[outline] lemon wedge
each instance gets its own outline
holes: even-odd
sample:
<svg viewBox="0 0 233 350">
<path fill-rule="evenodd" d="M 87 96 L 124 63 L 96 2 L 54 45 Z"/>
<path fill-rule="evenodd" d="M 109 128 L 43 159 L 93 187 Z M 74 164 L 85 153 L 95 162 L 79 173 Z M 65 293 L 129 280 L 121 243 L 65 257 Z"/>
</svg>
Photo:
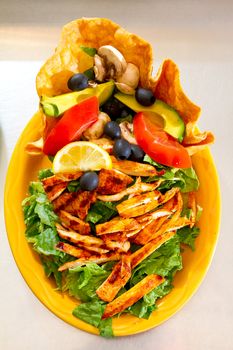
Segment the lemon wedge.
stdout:
<svg viewBox="0 0 233 350">
<path fill-rule="evenodd" d="M 97 145 L 91 142 L 87 141 L 77 141 L 68 144 L 58 151 L 53 161 L 53 167 L 52 167 L 54 174 L 59 173 L 70 173 L 78 171 L 97 171 L 101 169 L 112 169 L 112 161 L 108 153 L 104 149 Z"/>
</svg>

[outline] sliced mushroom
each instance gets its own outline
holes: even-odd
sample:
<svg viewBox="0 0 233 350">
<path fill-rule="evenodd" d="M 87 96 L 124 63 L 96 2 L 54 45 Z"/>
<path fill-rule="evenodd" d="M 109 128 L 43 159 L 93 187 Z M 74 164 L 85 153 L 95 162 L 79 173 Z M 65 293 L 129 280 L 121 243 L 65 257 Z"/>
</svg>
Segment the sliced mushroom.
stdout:
<svg viewBox="0 0 233 350">
<path fill-rule="evenodd" d="M 117 50 L 117 49 L 110 45 L 104 45 L 106 46 L 101 46 L 98 50 L 98 55 L 103 59 L 108 71 L 110 74 L 110 78 L 113 78 L 114 76 L 119 77 L 124 73 L 127 67 L 127 63 L 121 52 Z"/>
<path fill-rule="evenodd" d="M 105 64 L 104 66 L 104 61 L 101 57 L 96 54 L 94 57 L 94 65 L 93 69 L 95 74 L 96 81 L 97 80 L 101 82 L 104 81 L 106 75 Z"/>
<path fill-rule="evenodd" d="M 98 116 L 98 120 L 87 129 L 83 134 L 84 138 L 90 141 L 91 140 L 99 139 L 103 134 L 104 132 L 104 128 L 105 124 L 112 120 L 110 118 L 106 113 L 102 112 L 100 112 Z"/>
<path fill-rule="evenodd" d="M 117 80 L 118 83 L 121 83 L 126 85 L 132 88 L 133 89 L 137 88 L 139 81 L 139 70 L 137 66 L 131 63 L 128 63 L 125 71 L 122 76 L 120 76 Z"/>
<path fill-rule="evenodd" d="M 126 121 L 123 122 L 119 124 L 121 130 L 122 136 L 122 137 L 130 143 L 133 144 L 137 144 L 136 140 L 133 135 L 133 124 Z"/>
<path fill-rule="evenodd" d="M 117 88 L 120 92 L 125 93 L 123 94 L 133 95 L 135 91 L 135 89 L 124 83 L 115 82 L 115 84 Z"/>
</svg>

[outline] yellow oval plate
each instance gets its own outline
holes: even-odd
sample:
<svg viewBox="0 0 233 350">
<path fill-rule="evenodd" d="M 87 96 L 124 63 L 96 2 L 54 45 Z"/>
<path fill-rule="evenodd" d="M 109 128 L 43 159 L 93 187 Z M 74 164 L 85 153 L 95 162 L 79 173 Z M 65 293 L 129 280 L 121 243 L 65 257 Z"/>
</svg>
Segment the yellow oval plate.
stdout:
<svg viewBox="0 0 233 350">
<path fill-rule="evenodd" d="M 77 300 L 64 293 L 55 290 L 54 282 L 45 276 L 40 260 L 37 254 L 26 241 L 24 233 L 25 229 L 21 205 L 21 201 L 25 198 L 30 180 L 36 179 L 39 169 L 52 166 L 45 156 L 29 156 L 24 149 L 28 142 L 37 138 L 38 127 L 41 122 L 37 113 L 26 127 L 18 141 L 12 156 L 7 175 L 5 189 L 5 219 L 8 237 L 12 252 L 19 269 L 26 282 L 37 297 L 46 307 L 63 320 L 76 327 L 91 333 L 98 334 L 98 330 L 94 327 L 83 322 L 72 315 L 72 311 L 77 304 Z M 138 333 L 159 325 L 166 320 L 185 304 L 196 290 L 206 273 L 215 249 L 219 229 L 220 213 L 220 192 L 218 180 L 212 157 L 208 149 L 193 156 L 193 163 L 200 181 L 200 186 L 197 196 L 198 202 L 203 208 L 203 213 L 199 225 L 201 229 L 201 235 L 197 238 L 195 253 L 187 248 L 183 254 L 183 262 L 184 268 L 176 274 L 174 281 L 174 290 L 158 302 L 158 308 L 148 320 L 140 319 L 130 315 L 124 315 L 113 320 L 113 328 L 115 336 L 123 336 Z"/>
</svg>

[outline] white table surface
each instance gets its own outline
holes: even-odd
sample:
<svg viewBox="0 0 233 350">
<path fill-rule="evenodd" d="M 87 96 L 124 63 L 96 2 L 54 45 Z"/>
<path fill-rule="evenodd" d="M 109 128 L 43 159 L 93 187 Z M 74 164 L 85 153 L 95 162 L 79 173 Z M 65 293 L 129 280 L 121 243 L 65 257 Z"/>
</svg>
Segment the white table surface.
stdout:
<svg viewBox="0 0 233 350">
<path fill-rule="evenodd" d="M 233 1 L 199 1 L 156 1 L 135 2 L 118 0 L 117 6 L 112 1 L 66 2 L 58 1 L 52 13 L 48 11 L 51 6 L 44 1 L 34 3 L 30 8 L 28 1 L 5 1 L 1 1 L 0 26 L 0 113 L 0 231 L 1 235 L 0 248 L 0 349 L 9 350 L 53 349 L 80 350 L 130 349 L 189 350 L 233 350 L 233 305 L 232 301 L 233 289 L 233 242 L 232 219 L 233 177 L 233 164 L 231 151 L 233 148 L 233 49 L 232 45 L 233 29 Z M 222 196 L 222 221 L 220 235 L 215 255 L 206 277 L 196 294 L 192 298 L 178 313 L 158 328 L 133 336 L 108 340 L 88 334 L 72 327 L 55 316 L 40 303 L 25 283 L 17 268 L 10 250 L 5 230 L 3 208 L 3 194 L 6 170 L 16 141 L 27 122 L 37 108 L 38 100 L 35 89 L 35 76 L 42 62 L 52 51 L 56 44 L 59 24 L 84 15 L 109 17 L 152 42 L 156 51 L 156 67 L 163 57 L 172 57 L 180 66 L 183 84 L 190 97 L 204 108 L 199 125 L 201 129 L 211 129 L 216 136 L 216 142 L 212 149 L 220 177 Z"/>
</svg>

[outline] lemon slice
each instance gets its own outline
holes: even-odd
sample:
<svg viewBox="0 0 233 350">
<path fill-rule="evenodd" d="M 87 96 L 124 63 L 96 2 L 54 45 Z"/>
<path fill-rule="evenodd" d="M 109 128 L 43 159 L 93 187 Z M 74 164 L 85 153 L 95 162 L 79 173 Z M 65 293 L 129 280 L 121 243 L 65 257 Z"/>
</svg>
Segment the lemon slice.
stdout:
<svg viewBox="0 0 233 350">
<path fill-rule="evenodd" d="M 53 161 L 53 173 L 66 173 L 80 171 L 96 171 L 102 169 L 112 169 L 112 162 L 110 157 L 108 153 L 103 149 L 99 146 L 91 142 L 87 141 L 77 141 L 68 144 L 58 151 Z"/>
</svg>

